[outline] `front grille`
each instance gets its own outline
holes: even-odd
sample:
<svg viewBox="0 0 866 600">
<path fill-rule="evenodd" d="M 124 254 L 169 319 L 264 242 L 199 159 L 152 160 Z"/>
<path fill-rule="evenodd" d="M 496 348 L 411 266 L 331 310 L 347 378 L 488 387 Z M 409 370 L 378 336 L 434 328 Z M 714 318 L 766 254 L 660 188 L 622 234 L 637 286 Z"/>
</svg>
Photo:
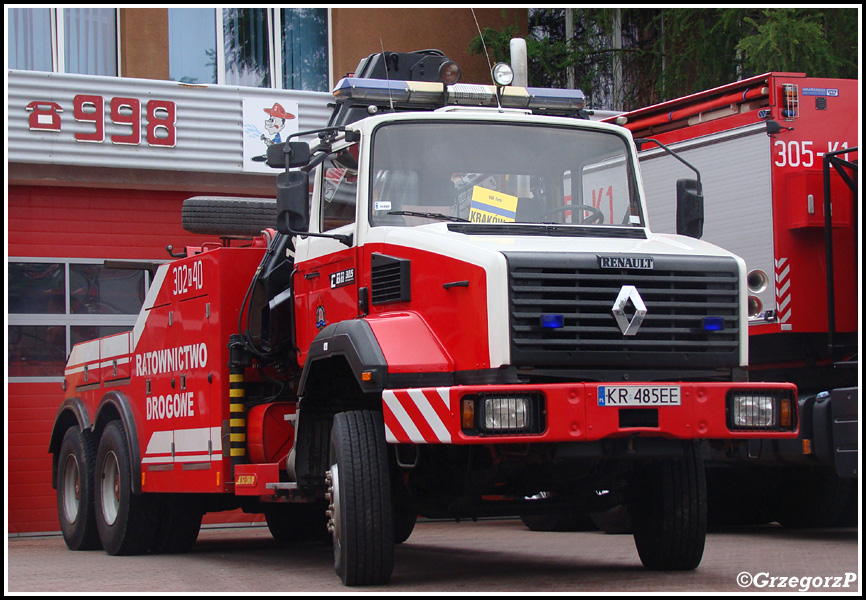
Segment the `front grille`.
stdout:
<svg viewBox="0 0 866 600">
<path fill-rule="evenodd" d="M 624 268 L 602 269 L 597 255 L 566 256 L 529 253 L 505 253 L 509 267 L 510 336 L 513 364 L 519 367 L 604 368 L 706 368 L 735 367 L 739 364 L 738 273 L 736 262 L 729 258 L 655 256 L 652 269 Z M 623 285 L 634 286 L 646 307 L 646 315 L 635 335 L 624 335 L 612 312 Z M 562 315 L 561 327 L 549 328 L 541 326 L 542 315 Z M 704 325 L 707 317 L 721 318 L 724 327 L 719 331 L 711 331 Z M 634 306 L 630 301 L 625 310 L 628 320 L 633 316 Z"/>
</svg>

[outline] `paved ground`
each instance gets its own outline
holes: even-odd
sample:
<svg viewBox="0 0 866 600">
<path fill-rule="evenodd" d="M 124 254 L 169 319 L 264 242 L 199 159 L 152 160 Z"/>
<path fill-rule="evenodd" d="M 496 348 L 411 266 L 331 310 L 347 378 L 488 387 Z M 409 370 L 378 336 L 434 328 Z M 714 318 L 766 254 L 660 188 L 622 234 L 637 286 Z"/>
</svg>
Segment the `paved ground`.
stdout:
<svg viewBox="0 0 866 600">
<path fill-rule="evenodd" d="M 785 530 L 774 526 L 709 533 L 702 564 L 692 573 L 654 573 L 642 569 L 631 536 L 600 533 L 531 533 L 517 520 L 493 520 L 474 523 L 420 522 L 409 540 L 396 548 L 395 568 L 389 587 L 344 589 L 333 571 L 331 547 L 318 544 L 279 546 L 264 527 L 204 529 L 192 553 L 176 556 L 109 557 L 103 551 L 69 552 L 59 536 L 9 538 L 7 542 L 6 593 L 208 592 L 227 593 L 389 591 L 397 593 L 430 592 L 458 593 L 479 592 L 739 592 L 860 592 L 859 533 L 857 529 Z"/>
</svg>

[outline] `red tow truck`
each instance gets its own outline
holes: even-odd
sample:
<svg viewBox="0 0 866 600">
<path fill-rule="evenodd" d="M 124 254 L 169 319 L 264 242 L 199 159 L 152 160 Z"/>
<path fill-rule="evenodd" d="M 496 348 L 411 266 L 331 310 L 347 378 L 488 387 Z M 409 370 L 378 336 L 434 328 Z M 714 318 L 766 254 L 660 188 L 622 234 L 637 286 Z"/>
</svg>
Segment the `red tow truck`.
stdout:
<svg viewBox="0 0 866 600">
<path fill-rule="evenodd" d="M 497 85 L 462 85 L 457 66 L 437 51 L 373 54 L 333 90 L 336 103 L 330 126 L 269 148 L 268 164 L 280 169 L 275 200 L 195 197 L 184 204 L 184 228 L 225 238 L 223 243 L 185 248 L 184 257 L 159 265 L 133 331 L 75 345 L 65 370 L 65 394 L 50 442 L 61 522 L 66 543 L 72 549 L 102 546 L 111 555 L 187 550 L 194 544 L 203 512 L 237 509 L 264 514 L 273 536 L 287 541 L 330 536 L 337 573 L 345 585 L 386 584 L 394 567 L 394 545 L 409 538 L 418 516 L 463 519 L 502 515 L 545 515 L 600 511 L 623 504 L 629 511 L 638 554 L 647 569 L 694 570 L 703 558 L 707 512 L 703 446 L 712 441 L 743 449 L 754 440 L 797 438 L 797 394 L 793 384 L 746 381 L 748 332 L 746 268 L 740 257 L 693 237 L 655 234 L 649 227 L 635 146 L 626 128 L 587 120 L 582 92 Z M 697 196 L 691 183 L 680 194 L 686 232 L 694 233 Z"/>
</svg>

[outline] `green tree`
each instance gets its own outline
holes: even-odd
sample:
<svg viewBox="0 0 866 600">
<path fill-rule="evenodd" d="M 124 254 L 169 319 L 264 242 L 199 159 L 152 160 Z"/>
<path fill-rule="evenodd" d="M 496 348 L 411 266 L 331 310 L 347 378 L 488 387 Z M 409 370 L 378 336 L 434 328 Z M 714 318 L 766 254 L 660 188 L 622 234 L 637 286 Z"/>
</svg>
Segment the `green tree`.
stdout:
<svg viewBox="0 0 866 600">
<path fill-rule="evenodd" d="M 763 10 L 759 19 L 748 16 L 743 19 L 755 32 L 740 39 L 736 49 L 743 51 L 744 66 L 753 72 L 777 71 L 800 71 L 819 76 L 836 77 L 845 72 L 847 67 L 854 64 L 852 58 L 856 56 L 856 44 L 853 54 L 836 54 L 831 39 L 836 39 L 838 32 L 831 30 L 842 24 L 834 14 L 827 18 L 830 11 L 837 13 L 840 9 L 831 9 L 827 11 L 816 11 L 804 9 L 781 8 Z"/>
<path fill-rule="evenodd" d="M 568 69 L 573 69 L 575 85 L 586 93 L 591 108 L 610 108 L 615 68 L 622 68 L 622 87 L 615 95 L 622 99 L 621 108 L 629 110 L 707 89 L 769 71 L 794 71 L 817 77 L 858 78 L 858 37 L 859 15 L 857 8 L 672 8 L 656 9 L 636 8 L 606 9 L 529 9 L 530 36 L 527 40 L 530 85 L 545 87 L 568 87 Z M 508 60 L 508 40 L 515 30 L 485 31 L 485 41 L 497 60 Z M 573 36 L 568 40 L 565 31 L 565 13 L 573 10 Z M 621 43 L 613 44 L 614 22 L 619 33 Z M 484 50 L 477 38 L 470 50 Z"/>
</svg>

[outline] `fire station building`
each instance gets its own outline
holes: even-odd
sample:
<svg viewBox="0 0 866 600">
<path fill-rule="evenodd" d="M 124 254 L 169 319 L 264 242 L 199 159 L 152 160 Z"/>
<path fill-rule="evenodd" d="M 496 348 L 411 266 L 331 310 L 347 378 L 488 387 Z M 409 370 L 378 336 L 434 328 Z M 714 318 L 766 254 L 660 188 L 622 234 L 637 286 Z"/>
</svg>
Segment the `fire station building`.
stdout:
<svg viewBox="0 0 866 600">
<path fill-rule="evenodd" d="M 477 36 L 477 25 L 499 29 L 516 24 L 520 36 L 527 32 L 527 10 L 521 9 L 463 9 L 241 8 L 7 8 L 7 187 L 6 191 L 7 329 L 7 477 L 8 535 L 59 531 L 48 443 L 55 414 L 65 395 L 63 384 L 64 365 L 75 343 L 132 329 L 150 283 L 148 264 L 209 240 L 182 230 L 182 201 L 193 196 L 275 197 L 276 172 L 261 162 L 268 145 L 327 124 L 332 87 L 364 57 L 382 50 L 403 51 L 437 48 L 461 65 L 466 83 L 488 80 L 487 58 L 466 53 L 470 40 Z M 229 514 L 205 519 L 248 521 L 251 516 Z"/>
</svg>

